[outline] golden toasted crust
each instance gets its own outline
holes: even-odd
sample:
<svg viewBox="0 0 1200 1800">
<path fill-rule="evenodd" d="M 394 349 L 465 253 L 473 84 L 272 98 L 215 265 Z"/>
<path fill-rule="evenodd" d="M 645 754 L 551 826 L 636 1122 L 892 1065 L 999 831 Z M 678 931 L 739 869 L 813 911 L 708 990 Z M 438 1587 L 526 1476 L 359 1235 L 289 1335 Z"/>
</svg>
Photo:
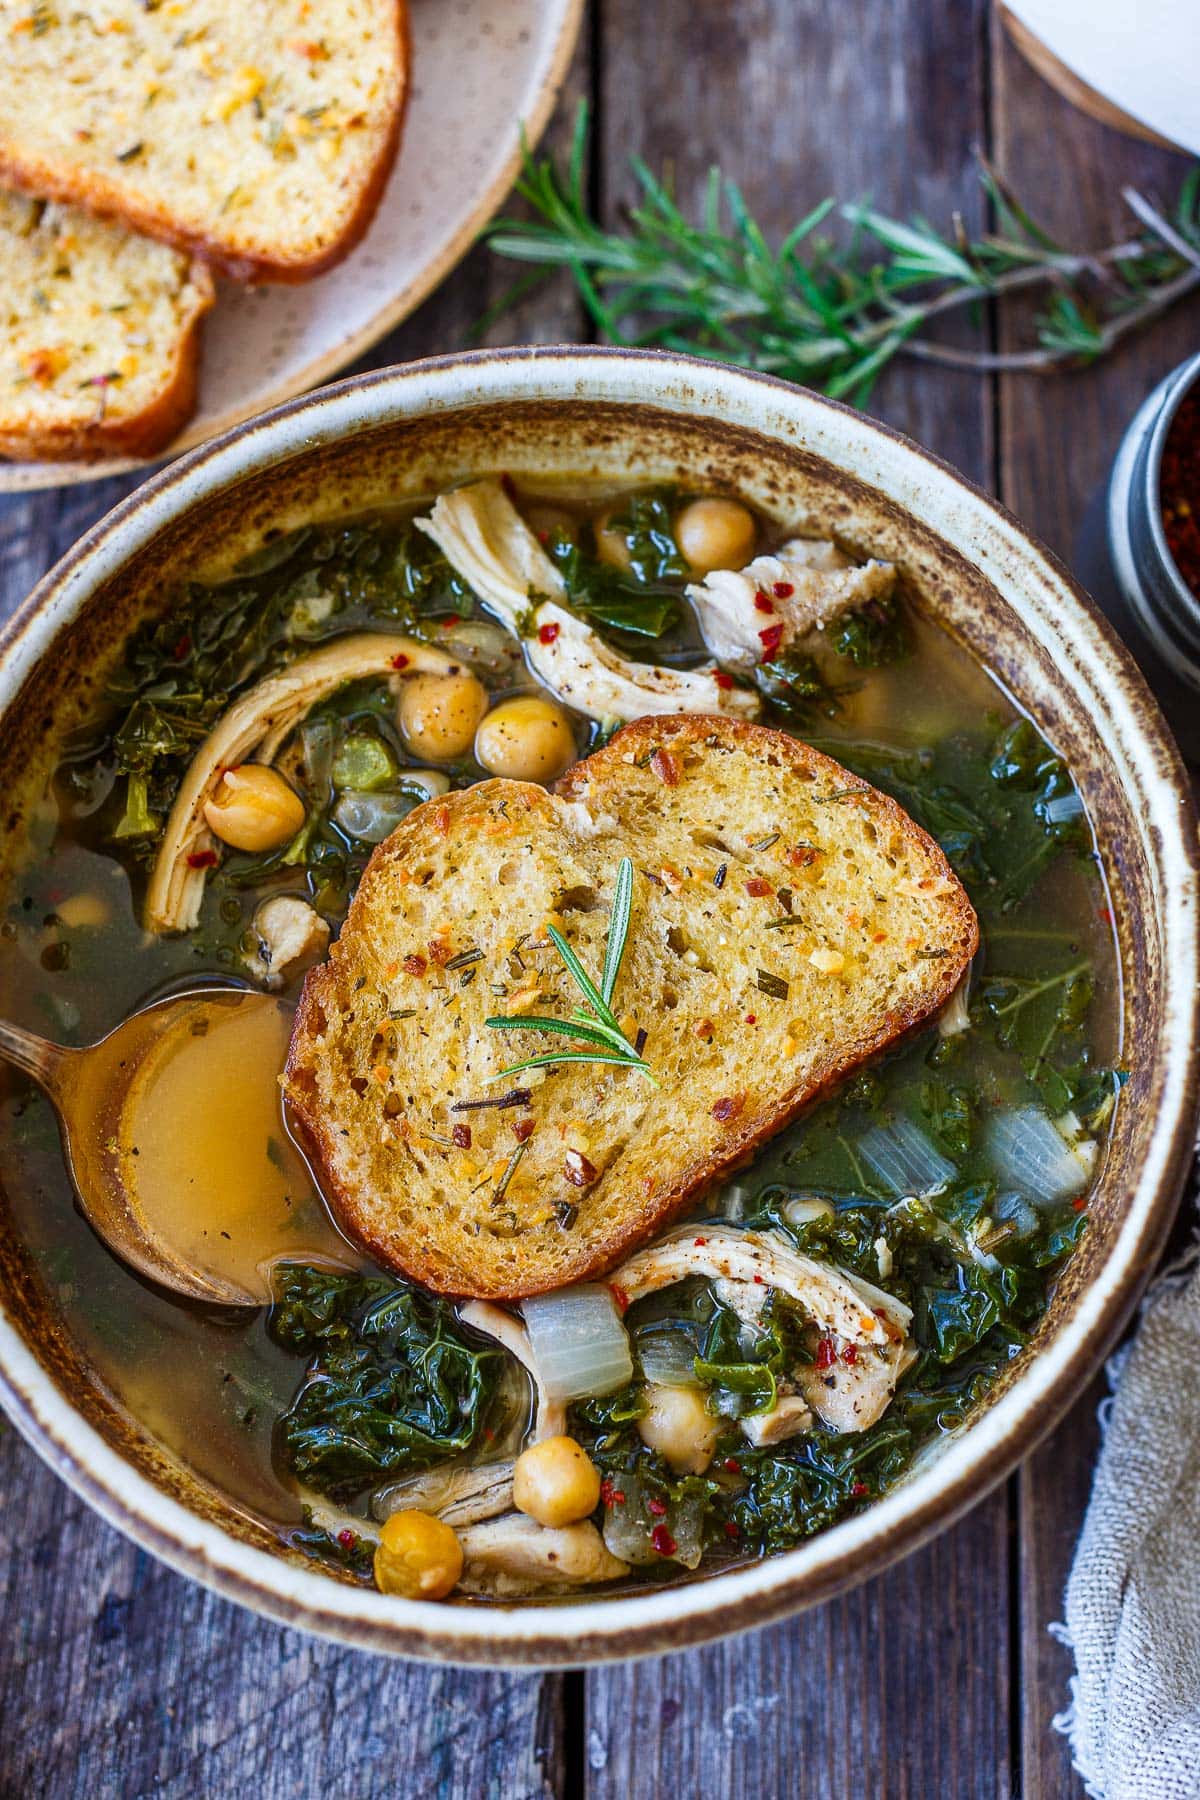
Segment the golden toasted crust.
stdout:
<svg viewBox="0 0 1200 1800">
<path fill-rule="evenodd" d="M 193 205 L 182 209 L 139 187 L 136 167 L 124 168 L 110 156 L 90 162 L 80 153 L 58 159 L 23 138 L 19 126 L 6 128 L 3 108 L 0 112 L 0 180 L 33 195 L 82 207 L 102 218 L 119 220 L 129 228 L 202 258 L 233 281 L 293 284 L 309 281 L 340 262 L 362 239 L 371 222 L 395 161 L 410 90 L 411 38 L 406 0 L 379 0 L 394 33 L 394 67 L 391 72 L 392 95 L 380 121 L 374 154 L 357 176 L 353 204 L 334 240 L 310 249 L 291 249 L 253 244 L 237 233 L 235 213 L 226 217 L 225 206 L 236 185 L 204 212 Z M 67 96 L 52 89 L 45 94 L 45 106 L 69 105 Z M 141 103 L 142 81 L 131 85 L 130 96 L 135 114 Z M 312 173 L 314 187 L 322 184 L 323 170 Z M 331 177 L 330 188 L 340 191 L 345 182 Z"/>
<path fill-rule="evenodd" d="M 216 298 L 211 274 L 203 263 L 83 212 L 0 190 L 0 237 L 9 284 L 0 352 L 0 456 L 84 460 L 109 455 L 151 456 L 168 444 L 194 410 L 202 319 Z"/>
<path fill-rule="evenodd" d="M 343 1227 L 379 1260 L 442 1292 L 511 1299 L 598 1275 L 686 1210 L 699 1190 L 741 1163 L 833 1082 L 934 1013 L 953 993 L 979 943 L 975 913 L 937 845 L 889 798 L 787 734 L 727 718 L 684 717 L 639 720 L 563 778 L 555 796 L 518 782 L 492 781 L 422 806 L 372 856 L 331 959 L 308 976 L 293 1033 L 284 1090 Z M 601 969 L 613 879 L 623 853 L 641 870 L 614 1008 L 628 1032 L 643 1029 L 656 1089 L 632 1071 L 584 1064 L 492 1082 L 497 1070 L 552 1047 L 544 1034 L 488 1029 L 485 1016 L 519 1010 L 564 1017 L 578 999 L 543 929 L 550 914 L 594 973 Z M 519 1086 L 530 1090 L 527 1106 L 460 1108 Z M 590 1167 L 586 1187 L 572 1186 L 565 1152 L 576 1149 Z M 531 1121 L 518 1163 L 516 1122 Z M 466 1122 L 471 1143 L 454 1142 L 454 1124 Z"/>
</svg>

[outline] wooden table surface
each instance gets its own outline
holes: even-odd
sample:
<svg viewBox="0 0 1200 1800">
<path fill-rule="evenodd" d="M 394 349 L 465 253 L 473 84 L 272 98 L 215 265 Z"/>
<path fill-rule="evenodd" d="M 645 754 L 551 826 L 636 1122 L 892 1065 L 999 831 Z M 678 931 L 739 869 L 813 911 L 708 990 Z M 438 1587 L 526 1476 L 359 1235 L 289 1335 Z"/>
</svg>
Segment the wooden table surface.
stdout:
<svg viewBox="0 0 1200 1800">
<path fill-rule="evenodd" d="M 720 1796 L 809 1800 L 1075 1796 L 1082 1791 L 1050 1719 L 1065 1703 L 1069 1657 L 1049 1636 L 1087 1493 L 1096 1442 L 1094 1391 L 1021 1471 L 952 1530 L 885 1576 L 791 1622 L 694 1653 L 580 1674 L 481 1674 L 370 1658 L 266 1623 L 173 1575 L 98 1521 L 5 1428 L 0 1444 L 0 1795 L 109 1800 L 146 1795 L 367 1800 L 377 1796 Z M 828 192 L 981 227 L 985 220 L 973 154 L 985 149 L 1054 231 L 1096 245 L 1128 227 L 1118 194 L 1126 181 L 1172 196 L 1185 165 L 1077 115 L 1019 60 L 985 0 L 604 0 L 590 12 L 552 136 L 561 145 L 581 93 L 594 105 L 593 195 L 609 220 L 631 196 L 628 153 L 671 166 L 685 207 L 718 160 L 775 235 Z M 872 408 L 992 491 L 1066 559 L 1084 509 L 1138 400 L 1200 341 L 1200 305 L 1179 310 L 1098 369 L 1064 376 L 982 378 L 910 365 L 892 370 Z M 6 501 L 0 510 L 0 600 L 8 611 L 73 540 L 135 484 L 119 479 Z M 456 348 L 512 274 L 478 250 L 418 315 L 380 346 L 364 367 Z M 490 334 L 495 343 L 579 339 L 589 335 L 568 286 L 545 289 Z M 1003 348 L 1019 329 L 1017 314 L 989 307 L 969 329 L 971 342 Z"/>
</svg>

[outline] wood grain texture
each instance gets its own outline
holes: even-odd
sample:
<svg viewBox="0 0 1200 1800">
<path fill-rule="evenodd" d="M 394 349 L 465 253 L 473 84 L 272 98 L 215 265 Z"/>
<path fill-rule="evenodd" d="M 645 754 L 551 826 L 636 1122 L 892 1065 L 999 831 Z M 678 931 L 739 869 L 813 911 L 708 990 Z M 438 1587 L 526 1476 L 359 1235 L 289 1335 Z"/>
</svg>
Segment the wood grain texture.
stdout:
<svg viewBox="0 0 1200 1800">
<path fill-rule="evenodd" d="M 978 1506 L 967 1520 L 882 1578 L 783 1625 L 694 1652 L 588 1675 L 586 1746 L 587 1792 L 597 1800 L 642 1800 L 651 1796 L 718 1795 L 727 1800 L 993 1800 L 1011 1791 L 1007 1698 L 1006 1514 L 1003 1499 Z"/>
<path fill-rule="evenodd" d="M 1112 358 L 1089 370 L 1044 377 L 1006 375 L 999 380 L 999 489 L 1009 507 L 1069 561 L 1089 502 L 1105 480 L 1117 444 L 1136 407 L 1165 373 L 1194 351 L 1200 336 L 1200 301 L 1192 301 L 1123 344 Z M 1073 109 L 1033 71 L 997 24 L 992 41 L 996 161 L 1049 229 L 1075 244 L 1099 245 L 1129 230 L 1130 216 L 1119 196 L 1127 184 L 1169 201 L 1188 167 L 1186 159 L 1126 137 Z M 1098 1381 L 1019 1474 L 1020 1563 L 1016 1623 L 1021 1645 L 1021 1738 L 1024 1800 L 1053 1800 L 1083 1791 L 1071 1768 L 1067 1742 L 1051 1730 L 1051 1721 L 1067 1704 L 1072 1658 L 1046 1631 L 1047 1622 L 1061 1617 L 1064 1586 L 1088 1498 L 1099 1437 L 1095 1413 L 1105 1385 Z M 1028 308 L 1006 306 L 1000 321 L 1000 347 L 1010 347 L 1029 326 Z"/>
<path fill-rule="evenodd" d="M 356 1653 L 277 1627 L 173 1574 L 104 1525 L 44 1468 L 9 1428 L 0 1443 L 0 1492 L 5 1496 L 0 1538 L 0 1792 L 14 1800 L 117 1800 L 189 1800 L 254 1794 L 257 1800 L 380 1800 L 392 1796 L 438 1796 L 440 1800 L 539 1800 L 561 1791 L 560 1705 L 554 1680 L 427 1668 Z"/>
<path fill-rule="evenodd" d="M 891 1572 L 829 1606 L 751 1637 L 634 1667 L 590 1672 L 586 1680 L 587 1791 L 599 1800 L 693 1792 L 752 1797 L 795 1795 L 807 1800 L 992 1797 L 1010 1790 L 1009 1502 L 1001 1490 L 959 1526 Z M 975 2 L 939 9 L 936 35 L 922 0 L 846 0 L 834 9 L 809 0 L 658 0 L 651 34 L 637 0 L 609 0 L 601 51 L 601 196 L 610 221 L 633 193 L 626 158 L 634 150 L 656 170 L 669 162 L 681 205 L 694 208 L 712 162 L 738 181 L 769 237 L 776 239 L 828 192 L 847 198 L 868 194 L 883 209 L 917 210 L 948 224 L 956 208 L 978 230 L 983 217 L 972 147 L 986 137 L 986 7 Z M 870 407 L 987 486 L 993 479 L 992 395 L 976 377 L 893 364 Z M 964 327 L 986 344 L 986 321 Z"/>
</svg>

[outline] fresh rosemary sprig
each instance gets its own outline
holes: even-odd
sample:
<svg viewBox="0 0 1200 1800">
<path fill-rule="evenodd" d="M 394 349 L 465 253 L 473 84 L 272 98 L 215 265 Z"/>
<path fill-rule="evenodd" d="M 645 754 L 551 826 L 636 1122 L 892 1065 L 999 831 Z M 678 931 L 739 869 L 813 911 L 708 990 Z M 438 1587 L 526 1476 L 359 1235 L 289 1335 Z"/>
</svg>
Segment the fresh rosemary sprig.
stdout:
<svg viewBox="0 0 1200 1800">
<path fill-rule="evenodd" d="M 1042 229 L 986 163 L 980 175 L 995 217 L 995 229 L 972 241 L 957 214 L 949 237 L 923 219 L 896 221 L 865 205 L 823 200 L 772 250 L 734 182 L 711 170 L 702 220 L 689 223 L 662 182 L 637 158 L 632 165 L 642 193 L 623 231 L 607 232 L 591 216 L 586 196 L 587 110 L 581 104 L 566 170 L 527 152 L 518 190 L 538 216 L 532 221 L 503 217 L 486 234 L 494 252 L 538 267 L 489 313 L 488 322 L 540 278 L 566 266 L 600 335 L 611 343 L 683 350 L 788 377 L 862 406 L 881 370 L 897 355 L 977 370 L 1046 370 L 1094 362 L 1130 332 L 1200 286 L 1200 165 L 1188 172 L 1174 207 L 1165 213 L 1132 189 L 1123 196 L 1143 227 L 1140 234 L 1092 253 L 1067 251 Z M 977 351 L 934 341 L 924 331 L 936 318 L 964 306 L 1025 289 L 1046 292 L 1048 301 L 1035 323 L 1036 345 L 1010 352 Z M 818 229 L 835 211 L 853 227 L 848 244 L 833 241 Z"/>
<path fill-rule="evenodd" d="M 523 1030 L 551 1032 L 591 1046 L 588 1050 L 551 1052 L 524 1060 L 488 1078 L 495 1081 L 529 1068 L 554 1066 L 565 1063 L 597 1063 L 631 1068 L 657 1086 L 647 1063 L 622 1030 L 610 1006 L 627 941 L 632 906 L 633 864 L 626 856 L 619 863 L 607 936 L 605 960 L 599 990 L 583 967 L 572 947 L 553 926 L 548 935 L 590 1010 L 575 1009 L 566 1019 L 535 1016 L 497 1016 L 486 1019 L 486 1026 L 501 1030 Z"/>
</svg>

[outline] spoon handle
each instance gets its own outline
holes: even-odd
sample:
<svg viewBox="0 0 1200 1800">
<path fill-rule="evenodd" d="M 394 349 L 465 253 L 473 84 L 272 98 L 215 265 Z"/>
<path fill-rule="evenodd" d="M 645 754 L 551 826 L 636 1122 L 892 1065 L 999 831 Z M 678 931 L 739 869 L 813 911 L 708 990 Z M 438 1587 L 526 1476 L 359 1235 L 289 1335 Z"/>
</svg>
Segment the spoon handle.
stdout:
<svg viewBox="0 0 1200 1800">
<path fill-rule="evenodd" d="M 9 1062 L 33 1077 L 39 1084 L 52 1093 L 56 1091 L 57 1079 L 72 1052 L 29 1031 L 0 1020 L 0 1060 Z"/>
</svg>

